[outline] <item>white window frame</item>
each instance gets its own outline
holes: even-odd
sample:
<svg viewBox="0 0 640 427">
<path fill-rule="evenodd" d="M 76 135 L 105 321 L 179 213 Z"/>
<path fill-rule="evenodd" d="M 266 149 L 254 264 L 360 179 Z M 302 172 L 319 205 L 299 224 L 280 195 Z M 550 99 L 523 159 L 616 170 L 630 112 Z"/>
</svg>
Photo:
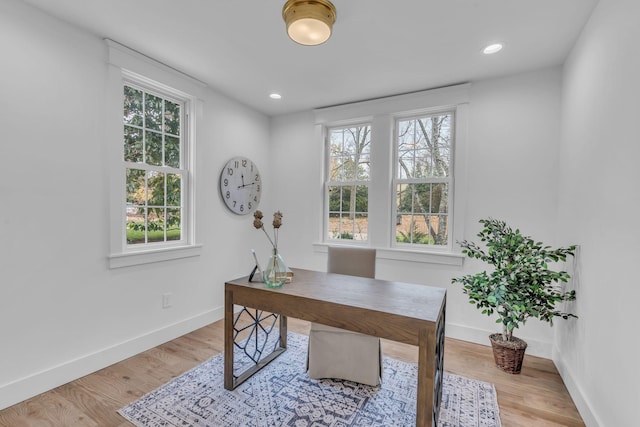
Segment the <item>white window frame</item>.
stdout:
<svg viewBox="0 0 640 427">
<path fill-rule="evenodd" d="M 324 147 L 325 157 L 324 180 L 324 205 L 327 209 L 324 209 L 324 220 L 323 235 L 324 240 L 333 244 L 362 244 L 368 242 L 369 229 L 370 227 L 368 223 L 369 206 L 367 212 L 367 239 L 334 239 L 329 237 L 330 212 L 329 208 L 330 204 L 329 187 L 334 186 L 348 187 L 353 186 L 357 187 L 359 186 L 367 188 L 368 198 L 369 196 L 371 177 L 366 181 L 361 180 L 347 181 L 330 181 L 330 134 L 333 129 L 344 129 L 354 127 L 358 127 L 369 126 L 371 129 L 371 122 L 359 122 L 337 125 L 325 128 L 324 137 L 325 149 Z"/>
<path fill-rule="evenodd" d="M 191 104 L 190 98 L 177 91 L 146 80 L 142 81 L 139 77 L 128 72 L 124 72 L 123 90 L 125 86 L 140 90 L 147 94 L 153 95 L 180 105 L 180 122 L 181 128 L 180 135 L 180 166 L 176 168 L 164 165 L 158 166 L 142 163 L 128 162 L 123 159 L 122 174 L 128 169 L 136 169 L 148 172 L 153 171 L 166 174 L 179 174 L 181 178 L 181 217 L 189 218 L 189 194 L 191 169 L 189 159 L 190 146 L 189 141 L 189 136 L 192 132 L 189 123 Z M 192 225 L 189 221 L 182 221 L 180 239 L 160 242 L 152 242 L 131 244 L 126 241 L 126 228 L 123 234 L 123 246 L 126 252 L 136 252 L 152 250 L 160 248 L 170 248 L 176 246 L 183 246 L 189 243 L 190 229 Z"/>
<path fill-rule="evenodd" d="M 106 40 L 109 50 L 109 67 L 106 140 L 108 151 L 107 159 L 110 184 L 110 243 L 109 268 L 117 268 L 201 255 L 201 245 L 196 242 L 195 176 L 196 117 L 202 104 L 194 94 L 205 86 L 196 80 L 110 40 Z M 180 101 L 184 106 L 183 116 L 184 120 L 181 124 L 183 128 L 181 166 L 186 172 L 182 178 L 183 211 L 181 216 L 182 228 L 181 240 L 130 245 L 126 241 L 126 187 L 125 172 L 127 164 L 124 160 L 123 130 L 124 126 L 122 118 L 124 93 L 124 87 L 127 83 L 152 93 L 157 93 L 167 98 Z"/>
<path fill-rule="evenodd" d="M 413 250 L 416 249 L 438 252 L 451 252 L 453 247 L 453 232 L 454 226 L 452 218 L 455 213 L 454 198 L 455 189 L 454 182 L 456 160 L 455 156 L 456 138 L 456 110 L 451 108 L 441 109 L 426 110 L 417 114 L 405 115 L 398 115 L 394 116 L 393 150 L 392 187 L 392 218 L 397 218 L 397 184 L 402 183 L 412 184 L 445 183 L 448 185 L 447 197 L 448 236 L 446 245 L 428 245 L 422 244 L 397 242 L 396 233 L 396 228 L 392 226 L 390 230 L 392 234 L 390 238 L 391 247 Z M 398 151 L 398 121 L 424 118 L 443 114 L 450 114 L 452 118 L 451 129 L 451 144 L 450 151 L 451 155 L 449 167 L 449 176 L 445 178 L 432 177 L 403 179 L 399 178 L 398 168 L 399 164 Z"/>
<path fill-rule="evenodd" d="M 462 266 L 464 257 L 461 253 L 452 251 L 455 240 L 462 240 L 464 235 L 464 213 L 466 209 L 466 148 L 469 95 L 471 84 L 462 84 L 443 88 L 314 110 L 316 121 L 317 133 L 322 139 L 321 143 L 324 147 L 324 161 L 328 162 L 328 149 L 325 144 L 327 129 L 365 122 L 371 122 L 371 163 L 369 195 L 369 241 L 356 241 L 348 240 L 344 242 L 327 239 L 328 199 L 324 197 L 323 218 L 319 233 L 320 241 L 314 244 L 316 251 L 325 252 L 328 245 L 346 243 L 350 245 L 377 248 L 377 258 L 396 260 Z M 395 188 L 394 184 L 396 157 L 395 120 L 401 118 L 448 111 L 453 111 L 455 139 L 452 149 L 452 169 L 449 208 L 449 245 L 443 248 L 430 245 L 397 245 L 395 237 Z M 328 170 L 324 164 L 323 171 Z"/>
</svg>

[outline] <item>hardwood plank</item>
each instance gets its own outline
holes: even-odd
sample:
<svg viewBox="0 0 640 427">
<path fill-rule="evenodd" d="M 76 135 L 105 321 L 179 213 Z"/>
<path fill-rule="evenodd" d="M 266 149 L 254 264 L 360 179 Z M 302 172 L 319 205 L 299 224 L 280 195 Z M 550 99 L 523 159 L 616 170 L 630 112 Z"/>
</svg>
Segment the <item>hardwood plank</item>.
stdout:
<svg viewBox="0 0 640 427">
<path fill-rule="evenodd" d="M 0 427 L 114 426 L 119 427 L 132 427 L 116 411 L 126 404 L 151 391 L 216 354 L 221 352 L 224 346 L 223 319 L 212 324 L 92 374 L 0 411 Z M 555 367 L 551 360 L 526 355 L 521 375 L 514 375 L 505 373 L 496 368 L 490 347 L 446 338 L 445 349 L 445 371 L 493 383 L 496 388 L 503 427 L 559 426 L 580 427 L 584 424 Z M 390 341 L 382 340 L 383 354 L 405 361 L 417 363 L 418 357 L 417 347 Z M 309 322 L 288 318 L 288 330 L 308 335 Z"/>
<path fill-rule="evenodd" d="M 92 385 L 101 380 L 99 376 L 87 376 L 88 384 L 79 380 L 72 382 L 57 388 L 52 391 L 44 394 L 51 394 L 60 396 L 64 399 L 77 410 L 83 413 L 85 417 L 94 420 L 98 426 L 115 425 L 123 421 L 122 417 L 113 410 L 113 408 L 119 409 L 119 407 L 123 406 L 122 401 L 99 393 Z M 58 426 L 67 425 L 58 419 L 52 416 L 53 425 Z M 132 396 L 127 400 L 133 400 L 138 397 Z"/>
<path fill-rule="evenodd" d="M 38 427 L 43 426 L 51 427 L 55 426 L 84 427 L 98 427 L 101 425 L 89 416 L 79 407 L 56 393 L 45 393 L 19 405 L 14 406 L 8 410 L 0 412 L 0 425 L 10 427 Z"/>
</svg>

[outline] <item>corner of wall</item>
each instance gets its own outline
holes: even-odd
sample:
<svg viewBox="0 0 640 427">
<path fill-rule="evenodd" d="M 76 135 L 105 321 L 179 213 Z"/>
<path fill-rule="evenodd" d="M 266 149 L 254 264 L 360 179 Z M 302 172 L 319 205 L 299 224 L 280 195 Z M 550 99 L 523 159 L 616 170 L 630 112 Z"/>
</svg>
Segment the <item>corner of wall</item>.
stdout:
<svg viewBox="0 0 640 427">
<path fill-rule="evenodd" d="M 566 387 L 587 427 L 598 427 L 602 425 L 595 415 L 591 410 L 591 406 L 582 390 L 574 379 L 574 376 L 568 364 L 565 359 L 561 357 L 561 353 L 558 347 L 554 345 L 553 350 L 553 361 Z"/>
</svg>

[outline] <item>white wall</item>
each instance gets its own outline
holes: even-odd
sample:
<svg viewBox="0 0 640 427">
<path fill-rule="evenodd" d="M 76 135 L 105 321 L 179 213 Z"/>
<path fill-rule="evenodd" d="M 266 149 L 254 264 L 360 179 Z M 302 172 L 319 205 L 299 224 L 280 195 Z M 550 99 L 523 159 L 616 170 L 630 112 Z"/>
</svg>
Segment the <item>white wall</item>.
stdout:
<svg viewBox="0 0 640 427">
<path fill-rule="evenodd" d="M 637 235 L 640 206 L 639 133 L 640 57 L 637 52 L 640 41 L 640 3 L 635 0 L 601 0 L 565 65 L 563 89 L 563 131 L 559 201 L 560 229 L 565 237 L 581 245 L 574 283 L 577 293 L 575 309 L 580 317 L 577 321 L 562 324 L 557 335 L 554 359 L 588 426 L 630 426 L 638 424 L 638 405 L 640 401 L 640 371 L 637 366 L 638 330 L 640 319 L 637 306 L 640 294 L 635 266 L 640 256 Z"/>
<path fill-rule="evenodd" d="M 468 115 L 467 160 L 466 182 L 457 181 L 457 188 L 466 189 L 466 206 L 463 225 L 465 238 L 473 238 L 480 229 L 478 219 L 489 216 L 504 219 L 536 238 L 552 244 L 566 244 L 557 238 L 556 215 L 556 190 L 558 175 L 557 155 L 560 139 L 560 113 L 561 69 L 552 68 L 506 78 L 473 83 Z M 281 252 L 285 261 L 290 265 L 323 270 L 326 264 L 326 254 L 314 251 L 311 243 L 319 241 L 322 207 L 322 144 L 315 134 L 313 113 L 301 113 L 275 118 L 272 127 L 272 138 L 275 156 L 272 163 L 277 192 L 274 198 L 276 205 L 284 212 L 286 223 L 281 230 Z M 447 335 L 488 345 L 488 334 L 499 330 L 492 319 L 483 315 L 470 304 L 458 285 L 450 285 L 451 278 L 476 271 L 482 266 L 466 260 L 464 268 L 385 259 L 378 259 L 377 277 L 444 287 L 448 288 Z M 528 353 L 551 357 L 553 334 L 549 325 L 532 320 L 516 334 L 527 340 L 530 346 Z"/>
<path fill-rule="evenodd" d="M 285 213 L 280 246 L 287 264 L 323 270 L 326 256 L 312 247 L 320 238 L 322 152 L 310 112 L 274 118 L 270 130 L 267 118 L 207 88 L 196 94 L 204 103 L 197 150 L 198 240 L 204 245 L 201 257 L 113 270 L 108 269 L 108 166 L 105 162 L 108 141 L 103 137 L 107 79 L 106 48 L 102 40 L 46 16 L 19 1 L 0 1 L 0 49 L 2 53 L 0 91 L 0 272 L 0 408 L 104 366 L 221 317 L 223 280 L 247 273 L 250 245 L 266 254 L 266 239 L 251 228 L 249 219 L 228 214 L 218 197 L 217 178 L 224 161 L 235 155 L 249 155 L 259 164 L 266 185 L 261 207 L 268 216 L 278 208 Z M 556 331 L 554 358 L 588 426 L 633 426 L 640 382 L 632 351 L 638 320 L 634 303 L 640 296 L 630 267 L 640 255 L 633 234 L 640 205 L 637 130 L 640 60 L 638 54 L 640 4 L 634 0 L 601 0 L 562 72 L 550 69 L 472 84 L 468 134 L 466 182 L 457 184 L 466 191 L 465 238 L 475 238 L 479 218 L 490 216 L 504 219 L 551 245 L 581 244 L 580 256 L 574 271 L 578 300 L 572 305 L 581 319 L 558 322 L 554 329 L 533 320 L 517 333 L 530 343 L 529 353 L 549 356 Z M 447 287 L 448 291 L 448 335 L 486 344 L 486 334 L 496 329 L 492 320 L 481 315 L 449 279 L 482 268 L 467 260 L 463 268 L 383 259 L 378 266 L 379 277 Z M 173 308 L 161 309 L 161 293 L 173 292 Z"/>
<path fill-rule="evenodd" d="M 196 94 L 203 102 L 203 114 L 198 125 L 197 164 L 197 239 L 204 246 L 200 257 L 111 270 L 106 266 L 109 252 L 109 166 L 106 162 L 108 144 L 121 144 L 104 138 L 107 76 L 107 50 L 104 41 L 49 17 L 19 1 L 7 0 L 0 2 L 0 49 L 2 53 L 0 91 L 0 409 L 216 320 L 222 316 L 224 280 L 246 274 L 251 266 L 249 248 L 256 237 L 249 218 L 235 216 L 227 212 L 218 196 L 218 175 L 223 164 L 234 155 L 248 155 L 258 163 L 266 180 L 270 175 L 268 159 L 269 119 L 205 87 Z M 172 292 L 173 308 L 161 309 L 161 294 Z"/>
</svg>

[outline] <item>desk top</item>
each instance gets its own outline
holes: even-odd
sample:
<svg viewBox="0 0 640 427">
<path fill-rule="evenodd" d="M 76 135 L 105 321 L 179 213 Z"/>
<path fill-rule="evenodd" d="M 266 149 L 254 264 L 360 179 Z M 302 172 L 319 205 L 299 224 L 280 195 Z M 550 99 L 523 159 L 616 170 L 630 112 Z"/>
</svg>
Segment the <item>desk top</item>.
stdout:
<svg viewBox="0 0 640 427">
<path fill-rule="evenodd" d="M 377 317 L 376 324 L 382 323 L 411 325 L 426 324 L 435 325 L 444 309 L 446 298 L 446 289 L 417 284 L 390 281 L 292 268 L 294 274 L 292 282 L 275 289 L 268 288 L 261 282 L 248 282 L 248 276 L 226 282 L 226 287 L 238 294 L 246 294 L 243 302 L 242 297 L 234 302 L 241 304 L 254 302 L 258 307 L 247 305 L 307 320 L 387 338 L 386 333 L 376 333 L 371 317 Z M 418 337 L 395 337 L 388 338 L 413 344 Z M 242 290 L 251 290 L 250 295 Z"/>
</svg>

